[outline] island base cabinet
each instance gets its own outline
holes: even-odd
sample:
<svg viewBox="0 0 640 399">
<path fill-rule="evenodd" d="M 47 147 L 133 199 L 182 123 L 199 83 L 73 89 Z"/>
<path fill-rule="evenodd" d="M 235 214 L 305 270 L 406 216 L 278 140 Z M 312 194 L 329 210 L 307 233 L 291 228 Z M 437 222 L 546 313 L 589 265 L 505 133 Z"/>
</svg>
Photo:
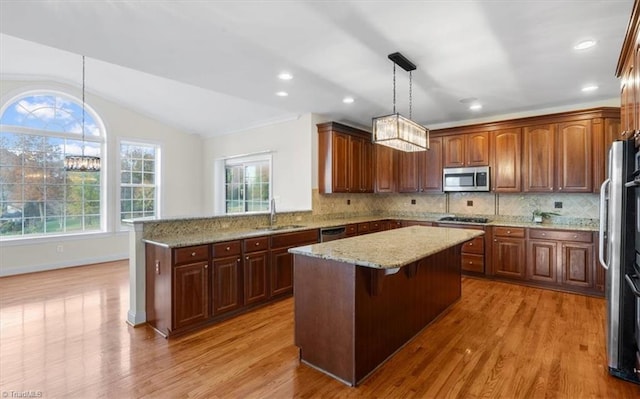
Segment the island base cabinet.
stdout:
<svg viewBox="0 0 640 399">
<path fill-rule="evenodd" d="M 197 263 L 179 266 L 175 266 L 173 270 L 174 274 L 174 296 L 176 305 L 174 308 L 174 324 L 176 329 L 182 328 L 202 322 L 206 321 L 209 317 L 209 283 L 208 262 Z"/>
<path fill-rule="evenodd" d="M 461 244 L 397 269 L 388 270 L 363 267 L 331 260 L 295 255 L 294 301 L 295 343 L 299 348 L 301 361 L 351 386 L 357 385 L 390 356 L 461 297 Z"/>
</svg>

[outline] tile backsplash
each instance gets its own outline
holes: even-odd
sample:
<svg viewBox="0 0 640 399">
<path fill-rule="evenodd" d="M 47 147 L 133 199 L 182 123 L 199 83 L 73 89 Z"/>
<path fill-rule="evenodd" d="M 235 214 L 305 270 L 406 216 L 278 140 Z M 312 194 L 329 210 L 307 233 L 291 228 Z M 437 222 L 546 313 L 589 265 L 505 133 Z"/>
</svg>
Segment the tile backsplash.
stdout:
<svg viewBox="0 0 640 399">
<path fill-rule="evenodd" d="M 431 213 L 465 215 L 480 215 L 525 218 L 530 218 L 535 209 L 547 212 L 555 212 L 561 215 L 556 219 L 599 219 L 599 196 L 594 194 L 540 193 L 536 194 L 522 193 L 509 194 L 485 193 L 413 194 L 320 194 L 314 189 L 313 194 L 313 215 L 337 215 L 349 216 L 368 215 L 382 212 L 401 215 L 417 215 Z M 563 208 L 554 208 L 557 202 Z"/>
</svg>

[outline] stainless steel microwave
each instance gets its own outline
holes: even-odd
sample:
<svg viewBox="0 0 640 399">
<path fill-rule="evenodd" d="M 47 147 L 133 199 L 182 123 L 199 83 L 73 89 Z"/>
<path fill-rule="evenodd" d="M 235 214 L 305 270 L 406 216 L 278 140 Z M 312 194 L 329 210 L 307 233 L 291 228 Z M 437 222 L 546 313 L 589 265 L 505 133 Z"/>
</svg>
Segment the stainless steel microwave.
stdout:
<svg viewBox="0 0 640 399">
<path fill-rule="evenodd" d="M 447 192 L 484 191 L 490 191 L 490 168 L 487 166 L 482 166 L 480 167 L 446 168 L 443 169 L 443 191 Z"/>
</svg>

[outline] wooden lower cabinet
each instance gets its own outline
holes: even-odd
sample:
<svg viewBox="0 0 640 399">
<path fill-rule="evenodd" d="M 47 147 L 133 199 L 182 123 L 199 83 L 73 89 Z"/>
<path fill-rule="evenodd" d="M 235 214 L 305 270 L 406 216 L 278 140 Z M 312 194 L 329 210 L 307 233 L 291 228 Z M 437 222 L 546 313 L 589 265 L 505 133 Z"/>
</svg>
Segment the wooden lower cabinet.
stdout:
<svg viewBox="0 0 640 399">
<path fill-rule="evenodd" d="M 594 287 L 593 271 L 594 267 L 593 254 L 593 244 L 566 243 L 562 243 L 562 284 L 578 287 L 586 288 L 590 288 Z"/>
<path fill-rule="evenodd" d="M 526 267 L 526 276 L 528 280 L 537 281 L 553 284 L 558 284 L 557 271 L 557 249 L 558 245 L 556 242 L 537 240 L 529 240 L 527 243 L 527 257 L 528 261 Z"/>
<path fill-rule="evenodd" d="M 292 254 L 288 253 L 288 248 L 279 248 L 271 251 L 271 295 L 278 295 L 291 293 L 293 288 L 293 258 Z"/>
<path fill-rule="evenodd" d="M 268 284 L 269 280 L 269 255 L 268 251 L 261 251 L 247 254 L 244 259 L 244 303 L 247 305 L 260 302 L 265 301 L 270 297 Z"/>
<path fill-rule="evenodd" d="M 242 264 L 240 256 L 230 256 L 230 257 L 214 259 L 213 262 L 213 314 L 216 315 L 238 309 L 242 305 L 241 288 L 242 284 L 241 271 Z"/>
<path fill-rule="evenodd" d="M 207 261 L 190 264 L 175 266 L 173 269 L 173 292 L 174 304 L 173 308 L 174 328 L 179 329 L 187 327 L 191 325 L 206 321 L 210 317 L 209 306 L 209 270 Z"/>
<path fill-rule="evenodd" d="M 467 242 L 462 245 L 461 268 L 462 272 L 469 272 L 473 274 L 485 274 L 485 235 L 474 238 L 473 240 Z M 457 228 L 485 230 L 484 226 L 447 223 L 436 223 L 437 227 Z"/>
<path fill-rule="evenodd" d="M 517 228 L 494 227 L 493 232 L 492 253 L 493 267 L 492 269 L 495 276 L 517 279 L 521 280 L 525 278 L 525 268 L 526 264 L 525 251 L 525 228 Z"/>
</svg>

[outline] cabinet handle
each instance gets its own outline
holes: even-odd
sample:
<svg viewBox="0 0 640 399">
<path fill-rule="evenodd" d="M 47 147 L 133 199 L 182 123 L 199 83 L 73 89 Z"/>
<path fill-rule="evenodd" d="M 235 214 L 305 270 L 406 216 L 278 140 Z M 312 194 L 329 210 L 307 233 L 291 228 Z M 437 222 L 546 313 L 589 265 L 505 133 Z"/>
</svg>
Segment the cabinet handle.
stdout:
<svg viewBox="0 0 640 399">
<path fill-rule="evenodd" d="M 228 247 L 230 246 L 226 247 L 226 251 L 230 251 L 230 247 Z"/>
<path fill-rule="evenodd" d="M 494 242 L 497 242 L 497 239 L 494 239 Z"/>
<path fill-rule="evenodd" d="M 249 256 L 246 256 L 245 259 L 248 260 L 249 260 Z"/>
<path fill-rule="evenodd" d="M 472 265 L 474 263 L 471 261 L 469 261 L 469 264 Z"/>
<path fill-rule="evenodd" d="M 467 244 L 470 246 L 471 246 L 474 244 L 472 243 Z"/>
<path fill-rule="evenodd" d="M 241 258 L 238 258 L 237 261 L 238 263 L 241 262 Z"/>
<path fill-rule="evenodd" d="M 208 267 L 209 266 L 205 264 L 204 267 L 204 269 L 207 269 Z"/>
<path fill-rule="evenodd" d="M 259 246 L 260 244 L 261 243 L 257 242 L 256 241 L 255 246 Z"/>
<path fill-rule="evenodd" d="M 578 236 L 577 235 L 573 235 L 573 237 L 575 240 Z"/>
<path fill-rule="evenodd" d="M 546 233 L 542 233 L 543 238 L 545 235 L 546 237 Z"/>
<path fill-rule="evenodd" d="M 511 234 L 511 231 L 509 230 L 508 229 L 507 234 Z"/>
<path fill-rule="evenodd" d="M 192 257 L 196 256 L 196 252 L 192 252 L 191 255 Z"/>
</svg>

